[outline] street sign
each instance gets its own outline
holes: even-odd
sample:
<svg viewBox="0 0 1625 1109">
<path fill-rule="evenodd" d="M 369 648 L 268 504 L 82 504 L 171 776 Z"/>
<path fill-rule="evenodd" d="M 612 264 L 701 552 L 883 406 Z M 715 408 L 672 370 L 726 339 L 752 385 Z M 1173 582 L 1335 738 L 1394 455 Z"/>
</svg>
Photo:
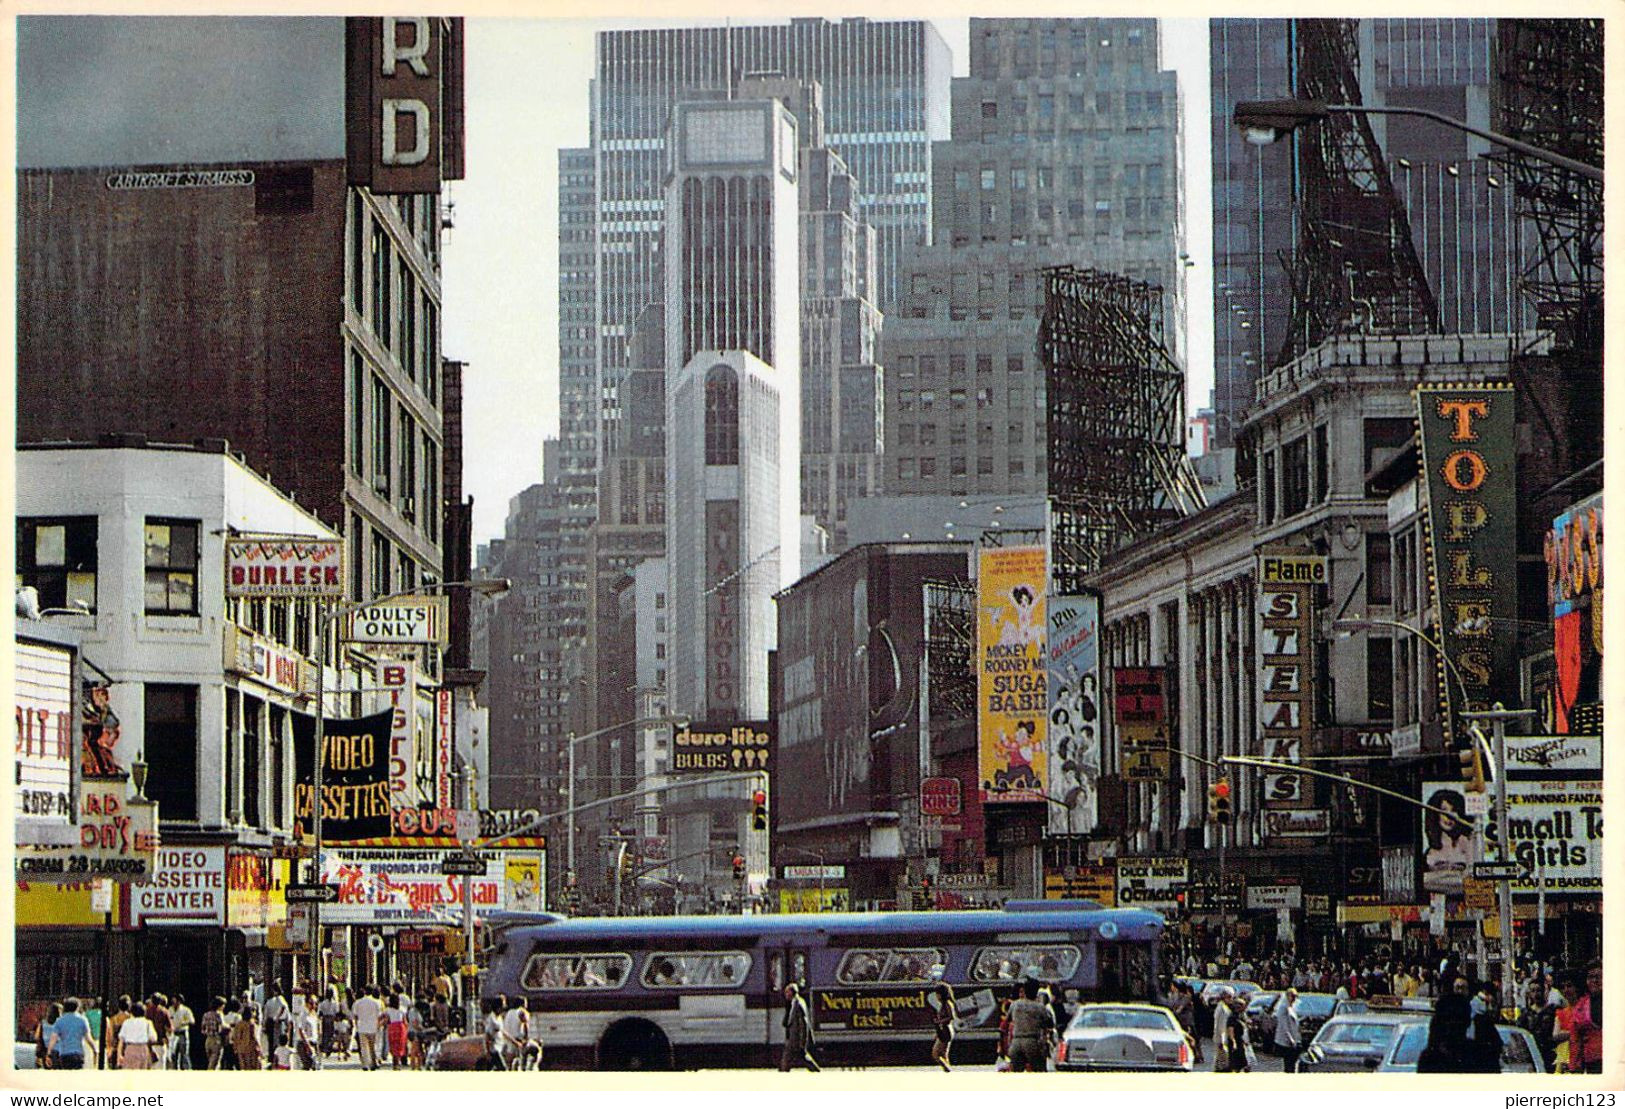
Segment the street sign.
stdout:
<svg viewBox="0 0 1625 1109">
<path fill-rule="evenodd" d="M 93 883 L 91 893 L 91 911 L 95 913 L 108 913 L 112 912 L 114 883 L 107 879 L 100 879 Z"/>
<path fill-rule="evenodd" d="M 480 829 L 480 813 L 476 810 L 457 810 L 455 820 L 455 837 L 465 848 L 478 838 Z"/>
<path fill-rule="evenodd" d="M 1503 862 L 1477 862 L 1473 864 L 1472 873 L 1473 877 L 1481 881 L 1516 881 L 1523 875 L 1522 867 L 1514 861 Z"/>
<path fill-rule="evenodd" d="M 423 644 L 445 646 L 448 641 L 448 598 L 442 595 L 419 595 L 368 604 L 351 612 L 343 626 L 340 638 L 348 642 L 387 645 Z"/>
<path fill-rule="evenodd" d="M 486 863 L 484 859 L 478 857 L 462 855 L 450 855 L 441 860 L 441 873 L 447 875 L 480 876 L 486 873 Z"/>
<path fill-rule="evenodd" d="M 335 903 L 339 900 L 340 890 L 336 884 L 294 884 L 285 887 L 285 899 L 291 903 L 307 902 L 328 903 Z"/>
</svg>

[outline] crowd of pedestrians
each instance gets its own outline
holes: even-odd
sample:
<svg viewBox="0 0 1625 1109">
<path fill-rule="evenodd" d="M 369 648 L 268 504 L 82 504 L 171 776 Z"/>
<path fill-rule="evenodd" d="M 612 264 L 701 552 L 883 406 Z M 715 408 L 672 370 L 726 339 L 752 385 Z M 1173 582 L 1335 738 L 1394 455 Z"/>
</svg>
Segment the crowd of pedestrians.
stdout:
<svg viewBox="0 0 1625 1109">
<path fill-rule="evenodd" d="M 70 997 L 47 1007 L 34 1031 L 36 1066 L 43 1069 L 224 1070 L 319 1069 L 324 1060 L 358 1058 L 363 1068 L 421 1069 L 430 1046 L 452 1032 L 452 982 L 444 973 L 435 979 L 427 999 L 414 999 L 399 981 L 386 991 L 369 985 L 351 994 L 333 985 L 318 997 L 308 989 L 288 995 L 280 982 L 256 984 L 234 997 L 217 996 L 193 1009 L 182 994 L 154 993 L 139 1000 L 123 994 L 104 1010 L 100 1000 Z"/>
<path fill-rule="evenodd" d="M 1307 1044 L 1297 1009 L 1298 995 L 1308 992 L 1332 994 L 1338 999 L 1413 998 L 1434 1001 L 1428 1043 L 1419 1065 L 1420 1072 L 1455 1073 L 1499 1072 L 1502 1044 L 1496 1024 L 1515 1024 L 1531 1033 L 1548 1073 L 1601 1073 L 1602 971 L 1599 963 L 1566 970 L 1530 957 L 1521 960 L 1513 1007 L 1504 1007 L 1499 966 L 1486 968 L 1484 978 L 1473 975 L 1465 958 L 1453 951 L 1434 951 L 1424 959 L 1403 959 L 1385 954 L 1361 959 L 1312 958 L 1300 960 L 1285 952 L 1254 961 L 1248 956 L 1174 959 L 1188 977 L 1213 982 L 1252 982 L 1279 995 L 1272 1011 L 1274 1030 L 1271 1045 L 1283 1058 L 1285 1071 L 1293 1072 Z M 1221 985 L 1204 997 L 1181 982 L 1171 981 L 1165 1001 L 1190 1038 L 1198 1065 L 1205 1061 L 1203 1040 L 1212 1040 L 1213 1070 L 1246 1071 L 1256 1064 L 1256 1049 L 1242 1015 L 1247 1001 L 1233 986 Z"/>
</svg>

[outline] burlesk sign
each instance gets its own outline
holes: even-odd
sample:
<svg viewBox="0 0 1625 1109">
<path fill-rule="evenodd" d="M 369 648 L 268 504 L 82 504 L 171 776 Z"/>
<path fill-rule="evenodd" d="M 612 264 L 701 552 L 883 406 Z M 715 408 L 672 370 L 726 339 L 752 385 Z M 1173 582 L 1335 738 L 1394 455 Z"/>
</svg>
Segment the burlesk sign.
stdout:
<svg viewBox="0 0 1625 1109">
<path fill-rule="evenodd" d="M 226 597 L 343 597 L 343 541 L 337 540 L 260 538 L 256 539 L 226 539 Z"/>
</svg>

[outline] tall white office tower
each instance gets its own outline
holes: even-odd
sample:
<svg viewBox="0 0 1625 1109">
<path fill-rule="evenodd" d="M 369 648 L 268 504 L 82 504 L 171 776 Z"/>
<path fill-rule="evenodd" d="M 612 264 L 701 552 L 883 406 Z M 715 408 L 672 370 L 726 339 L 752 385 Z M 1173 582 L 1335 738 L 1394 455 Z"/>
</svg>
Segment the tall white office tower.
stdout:
<svg viewBox="0 0 1625 1109">
<path fill-rule="evenodd" d="M 665 200 L 667 420 L 667 547 L 672 615 L 669 710 L 708 721 L 765 720 L 768 710 L 767 653 L 776 643 L 773 594 L 800 577 L 800 378 L 799 257 L 796 120 L 778 100 L 680 102 L 673 110 Z"/>
</svg>

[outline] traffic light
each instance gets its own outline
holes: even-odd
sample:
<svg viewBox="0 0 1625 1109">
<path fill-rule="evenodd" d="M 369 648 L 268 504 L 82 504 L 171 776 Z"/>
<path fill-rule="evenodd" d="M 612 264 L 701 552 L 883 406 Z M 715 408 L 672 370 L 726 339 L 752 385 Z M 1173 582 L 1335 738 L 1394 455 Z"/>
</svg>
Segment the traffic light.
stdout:
<svg viewBox="0 0 1625 1109">
<path fill-rule="evenodd" d="M 742 881 L 746 879 L 746 861 L 743 855 L 739 854 L 735 854 L 732 858 L 732 864 L 733 876 L 735 880 Z"/>
<path fill-rule="evenodd" d="M 1208 787 L 1208 814 L 1211 821 L 1221 824 L 1229 824 L 1233 816 L 1230 785 L 1227 778 L 1222 778 Z"/>
<path fill-rule="evenodd" d="M 752 831 L 766 832 L 769 828 L 767 801 L 767 793 L 765 789 L 757 789 L 752 796 L 753 809 L 752 814 Z"/>
<path fill-rule="evenodd" d="M 1465 791 L 1471 793 L 1483 793 L 1487 790 L 1481 753 L 1476 742 L 1470 742 L 1468 747 L 1459 751 L 1458 756 L 1461 766 L 1461 777 L 1465 784 Z"/>
<path fill-rule="evenodd" d="M 921 878 L 920 887 L 914 893 L 914 908 L 918 911 L 928 910 L 934 907 L 933 886 L 933 879 L 929 874 Z"/>
</svg>

